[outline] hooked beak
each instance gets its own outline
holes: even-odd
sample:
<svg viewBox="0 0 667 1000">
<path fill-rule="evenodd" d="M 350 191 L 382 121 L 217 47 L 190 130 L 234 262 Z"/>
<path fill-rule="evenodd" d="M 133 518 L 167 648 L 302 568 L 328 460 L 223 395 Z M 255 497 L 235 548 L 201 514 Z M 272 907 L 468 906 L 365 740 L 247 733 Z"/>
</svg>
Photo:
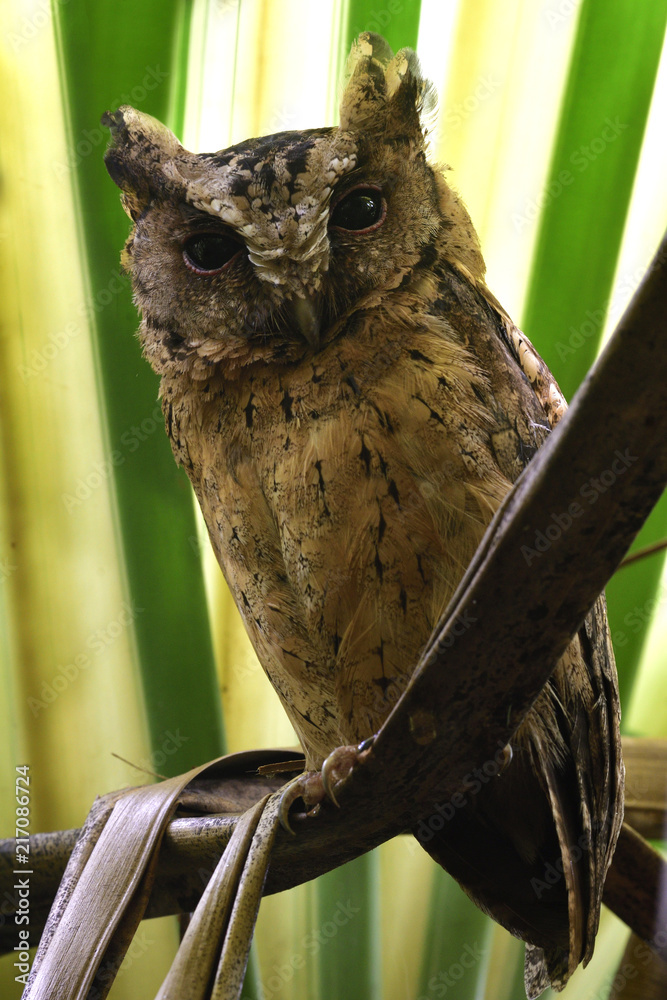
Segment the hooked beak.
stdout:
<svg viewBox="0 0 667 1000">
<path fill-rule="evenodd" d="M 295 296 L 286 302 L 286 311 L 288 319 L 292 322 L 295 328 L 314 350 L 318 350 L 320 343 L 320 325 L 321 321 L 320 310 L 320 299 L 317 293 L 306 294 L 303 298 Z"/>
</svg>

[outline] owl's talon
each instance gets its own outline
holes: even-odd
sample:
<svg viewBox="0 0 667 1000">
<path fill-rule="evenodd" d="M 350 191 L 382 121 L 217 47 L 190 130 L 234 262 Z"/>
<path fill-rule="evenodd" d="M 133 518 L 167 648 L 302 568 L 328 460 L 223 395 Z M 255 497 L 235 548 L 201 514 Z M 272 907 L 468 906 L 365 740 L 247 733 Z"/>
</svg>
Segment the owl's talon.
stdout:
<svg viewBox="0 0 667 1000">
<path fill-rule="evenodd" d="M 499 767 L 499 775 L 503 774 L 512 762 L 513 756 L 513 750 L 510 742 L 502 749 L 502 758 Z"/>
<path fill-rule="evenodd" d="M 289 797 L 287 788 L 281 798 L 278 811 L 279 821 L 284 830 L 293 836 L 297 836 L 289 821 L 289 812 L 294 798 Z"/>
<path fill-rule="evenodd" d="M 334 790 L 336 785 L 346 779 L 357 765 L 364 759 L 372 747 L 375 737 L 373 736 L 358 745 L 338 747 L 330 753 L 323 763 L 321 773 L 322 783 L 325 793 L 335 806 L 341 808 Z"/>
<path fill-rule="evenodd" d="M 306 771 L 299 775 L 285 786 L 281 797 L 278 814 L 280 824 L 286 831 L 295 836 L 295 831 L 289 821 L 289 812 L 295 801 L 301 798 L 306 806 L 306 812 L 298 815 L 314 816 L 318 813 L 320 804 L 326 793 L 324 789 L 320 772 L 314 771 Z"/>
<path fill-rule="evenodd" d="M 294 836 L 295 832 L 289 821 L 289 812 L 295 801 L 301 798 L 306 806 L 306 812 L 298 815 L 312 817 L 319 813 L 323 799 L 328 798 L 336 807 L 341 808 L 335 793 L 335 786 L 346 779 L 359 762 L 366 757 L 374 741 L 374 736 L 355 746 L 344 746 L 336 748 L 325 760 L 320 772 L 312 771 L 303 772 L 284 787 L 279 808 L 279 821 L 283 828 Z"/>
<path fill-rule="evenodd" d="M 340 804 L 337 799 L 334 790 L 334 785 L 338 779 L 335 772 L 336 764 L 334 760 L 332 764 L 333 754 L 330 754 L 323 763 L 321 773 L 323 789 L 330 800 L 337 808 L 340 808 Z"/>
</svg>

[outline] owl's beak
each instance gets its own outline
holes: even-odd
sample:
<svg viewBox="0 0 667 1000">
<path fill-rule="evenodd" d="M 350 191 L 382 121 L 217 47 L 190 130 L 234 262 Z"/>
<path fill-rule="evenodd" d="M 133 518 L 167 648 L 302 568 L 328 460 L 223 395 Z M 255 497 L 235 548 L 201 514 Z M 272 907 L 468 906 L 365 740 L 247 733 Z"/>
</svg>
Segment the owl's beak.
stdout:
<svg viewBox="0 0 667 1000">
<path fill-rule="evenodd" d="M 307 294 L 303 298 L 296 296 L 287 301 L 286 306 L 287 315 L 293 322 L 296 329 L 313 349 L 317 350 L 320 345 L 320 302 L 318 293 Z"/>
</svg>

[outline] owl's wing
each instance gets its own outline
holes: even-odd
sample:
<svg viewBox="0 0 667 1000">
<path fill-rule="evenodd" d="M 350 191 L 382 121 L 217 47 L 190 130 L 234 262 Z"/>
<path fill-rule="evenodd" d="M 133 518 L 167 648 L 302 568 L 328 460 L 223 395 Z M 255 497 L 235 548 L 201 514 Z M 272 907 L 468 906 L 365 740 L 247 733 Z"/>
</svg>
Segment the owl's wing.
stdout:
<svg viewBox="0 0 667 1000">
<path fill-rule="evenodd" d="M 550 686 L 565 710 L 557 714 L 559 730 L 569 752 L 563 766 L 559 767 L 546 747 L 534 758 L 539 763 L 549 796 L 559 840 L 562 866 L 568 891 L 569 933 L 569 955 L 567 963 L 557 949 L 544 948 L 544 958 L 554 986 L 563 987 L 580 960 L 586 965 L 592 956 L 598 925 L 605 880 L 623 820 L 623 769 L 620 738 L 620 708 L 615 664 L 607 620 L 605 599 L 602 594 L 595 603 L 552 676 Z M 536 955 L 527 951 L 526 984 L 528 996 L 536 996 L 545 987 L 531 982 L 539 965 Z M 546 868 L 541 883 L 535 883 L 537 892 L 548 893 L 549 879 L 554 877 L 552 868 Z"/>
<path fill-rule="evenodd" d="M 580 822 L 588 856 L 588 897 L 587 918 L 582 928 L 584 965 L 592 956 L 605 880 L 623 820 L 624 771 L 620 735 L 620 705 L 616 667 L 603 594 L 598 598 L 579 631 L 580 658 L 590 684 L 589 705 L 585 706 L 580 700 L 576 705 L 574 718 L 569 719 L 568 734 L 574 763 L 581 808 Z M 486 286 L 478 289 L 498 315 L 500 334 L 530 383 L 553 428 L 567 410 L 567 404 L 552 374 L 529 340 L 513 322 Z M 560 791 L 556 774 L 548 778 L 550 795 L 556 811 L 568 789 Z M 578 839 L 567 840 L 559 833 L 564 862 L 574 854 Z"/>
<path fill-rule="evenodd" d="M 589 906 L 585 937 L 584 963 L 588 962 L 592 955 L 605 879 L 623 821 L 624 770 L 620 734 L 620 703 L 614 654 L 606 611 L 606 602 L 603 593 L 594 604 L 578 633 L 581 655 L 591 686 L 590 696 L 593 708 L 583 712 L 581 704 L 577 705 L 577 717 L 571 721 L 571 743 L 581 804 L 583 829 L 590 846 L 589 875 Z M 486 286 L 478 286 L 479 291 L 498 315 L 500 334 L 530 383 L 553 429 L 565 413 L 567 405 L 556 380 L 525 334 L 517 327 Z"/>
<path fill-rule="evenodd" d="M 468 806 L 454 812 L 443 830 L 421 844 L 457 879 L 474 901 L 515 934 L 527 941 L 525 979 L 528 997 L 535 997 L 550 984 L 561 990 L 578 964 L 592 956 L 604 883 L 622 821 L 623 770 L 619 730 L 620 711 L 615 667 L 603 596 L 599 598 L 513 741 L 514 759 L 503 775 L 468 796 Z M 531 343 L 513 323 L 482 282 L 458 261 L 447 276 L 450 292 L 446 307 L 448 321 L 457 328 L 489 377 L 497 411 L 503 414 L 507 425 L 519 426 L 518 415 L 532 414 L 542 427 L 554 427 L 567 407 L 557 383 Z M 524 439 L 524 447 L 511 449 L 512 466 L 494 445 L 502 472 L 514 480 L 536 450 Z"/>
<path fill-rule="evenodd" d="M 570 671 L 583 667 L 584 674 L 575 688 L 588 695 L 573 702 L 567 714 L 563 733 L 571 750 L 580 808 L 566 807 L 566 799 L 572 798 L 572 790 L 551 767 L 545 774 L 559 835 L 564 868 L 576 871 L 579 866 L 587 876 L 577 890 L 578 879 L 573 879 L 570 897 L 570 974 L 576 966 L 575 956 L 581 928 L 581 958 L 586 965 L 593 953 L 605 880 L 622 823 L 624 774 L 620 737 L 620 706 L 616 668 L 606 612 L 606 601 L 601 594 L 578 632 L 579 651 L 575 649 L 575 639 L 569 651 L 575 655 L 577 663 L 570 666 Z M 531 385 L 553 429 L 566 411 L 567 405 L 554 377 L 529 340 L 516 326 L 486 286 L 477 288 L 497 314 L 500 334 Z M 526 966 L 526 988 L 536 957 L 527 953 Z"/>
<path fill-rule="evenodd" d="M 559 422 L 568 407 L 555 378 L 528 338 L 516 325 L 486 285 L 475 277 L 462 262 L 456 261 L 455 270 L 474 288 L 479 296 L 491 307 L 497 318 L 497 333 L 528 380 L 552 428 Z"/>
</svg>

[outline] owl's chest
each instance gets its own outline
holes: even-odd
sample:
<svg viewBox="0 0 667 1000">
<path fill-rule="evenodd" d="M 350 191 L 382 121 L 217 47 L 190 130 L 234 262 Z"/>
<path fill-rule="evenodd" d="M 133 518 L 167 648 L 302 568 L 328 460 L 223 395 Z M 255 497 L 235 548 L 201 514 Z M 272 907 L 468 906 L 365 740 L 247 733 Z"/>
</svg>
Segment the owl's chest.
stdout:
<svg viewBox="0 0 667 1000">
<path fill-rule="evenodd" d="M 354 604 L 360 588 L 383 582 L 393 560 L 404 555 L 407 544 L 418 550 L 427 547 L 431 525 L 426 502 L 439 486 L 455 506 L 458 492 L 453 444 L 429 426 L 430 412 L 426 391 L 418 394 L 425 401 L 415 405 L 412 397 L 417 375 L 374 379 L 370 385 L 348 368 L 339 353 L 325 366 L 317 364 L 279 373 L 255 373 L 226 398 L 221 414 L 214 403 L 199 442 L 207 441 L 196 463 L 202 504 L 209 507 L 208 523 L 217 520 L 220 560 L 232 576 L 261 568 L 267 579 L 284 571 L 307 619 L 320 617 L 335 606 L 337 615 L 348 597 Z M 440 482 L 434 482 L 434 463 L 438 463 Z"/>
<path fill-rule="evenodd" d="M 506 483 L 499 485 L 496 465 L 489 450 L 489 415 L 475 394 L 477 377 L 464 353 L 441 337 L 412 336 L 409 350 L 399 341 L 374 343 L 371 329 L 365 338 L 334 344 L 322 353 L 293 367 L 256 366 L 234 379 L 197 387 L 173 410 L 172 427 L 200 501 L 217 554 L 240 606 L 251 617 L 260 615 L 254 604 L 271 602 L 272 596 L 289 589 L 292 611 L 311 635 L 324 634 L 331 648 L 335 647 L 334 627 L 344 630 L 370 592 L 376 604 L 399 607 L 426 594 L 430 619 L 454 587 Z"/>
<path fill-rule="evenodd" d="M 326 740 L 353 740 L 373 732 L 401 692 L 433 627 L 458 582 L 508 484 L 500 474 L 490 446 L 491 418 L 479 399 L 479 377 L 466 354 L 442 339 L 412 336 L 409 349 L 397 341 L 379 350 L 372 343 L 344 342 L 291 369 L 254 368 L 235 380 L 200 386 L 174 403 L 168 418 L 174 448 L 193 482 L 216 553 L 260 659 L 287 706 L 313 704 L 307 690 L 316 688 L 325 710 L 316 730 L 328 730 L 332 718 L 338 728 Z M 303 740 L 305 725 L 296 723 Z"/>
</svg>

